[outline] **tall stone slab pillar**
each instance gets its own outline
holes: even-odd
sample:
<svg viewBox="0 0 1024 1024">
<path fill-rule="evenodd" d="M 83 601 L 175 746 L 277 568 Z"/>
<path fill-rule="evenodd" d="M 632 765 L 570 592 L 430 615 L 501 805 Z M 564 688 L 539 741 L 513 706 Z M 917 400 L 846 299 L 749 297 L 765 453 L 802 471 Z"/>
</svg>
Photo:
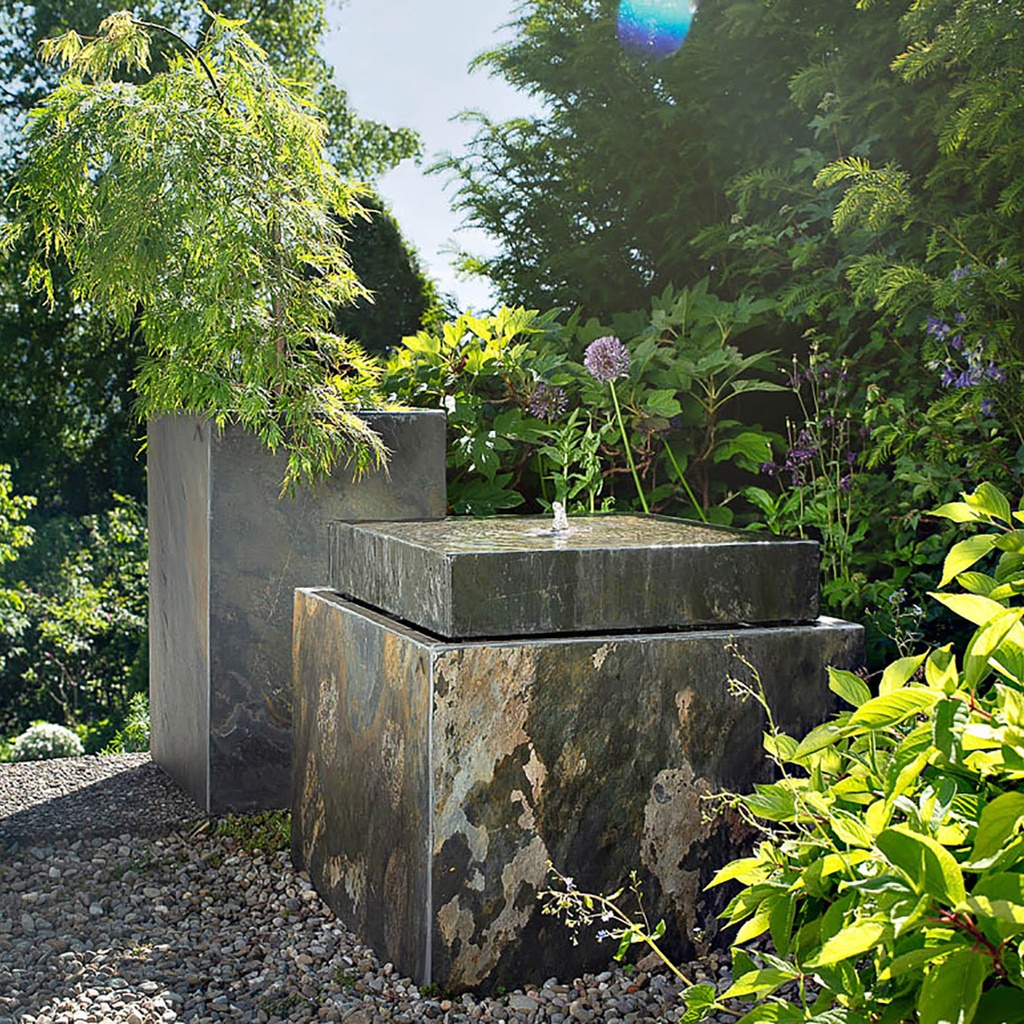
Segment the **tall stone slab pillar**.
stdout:
<svg viewBox="0 0 1024 1024">
<path fill-rule="evenodd" d="M 148 428 L 148 493 L 150 552 L 150 687 L 153 757 L 209 814 L 286 807 L 290 799 L 292 743 L 291 652 L 293 589 L 328 577 L 329 524 L 333 521 L 436 519 L 445 515 L 445 424 L 443 412 L 367 413 L 366 417 L 392 453 L 387 470 L 368 473 L 356 482 L 346 470 L 289 498 L 280 496 L 286 456 L 270 454 L 256 438 L 233 426 L 222 431 L 195 416 L 172 416 L 153 421 Z"/>
</svg>

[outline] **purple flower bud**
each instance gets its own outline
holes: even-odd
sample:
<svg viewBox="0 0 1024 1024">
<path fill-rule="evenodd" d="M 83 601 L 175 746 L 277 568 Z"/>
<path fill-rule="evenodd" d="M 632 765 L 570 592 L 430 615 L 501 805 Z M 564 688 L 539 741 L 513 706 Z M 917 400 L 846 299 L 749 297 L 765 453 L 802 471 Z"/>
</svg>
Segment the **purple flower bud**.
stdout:
<svg viewBox="0 0 1024 1024">
<path fill-rule="evenodd" d="M 766 461 L 760 465 L 759 470 L 761 474 L 770 477 L 776 477 L 780 467 L 773 461 Z"/>
<path fill-rule="evenodd" d="M 980 404 L 980 412 L 985 417 L 992 417 L 994 414 L 994 408 L 995 404 L 993 399 L 983 399 Z"/>
<path fill-rule="evenodd" d="M 584 355 L 584 366 L 593 377 L 603 383 L 609 383 L 620 377 L 627 376 L 630 366 L 630 354 L 621 341 L 613 336 L 604 336 L 593 341 L 587 348 Z"/>
<path fill-rule="evenodd" d="M 565 412 L 568 402 L 565 391 L 560 387 L 540 382 L 534 390 L 530 398 L 528 407 L 529 411 L 533 416 L 550 422 L 556 419 Z"/>
<path fill-rule="evenodd" d="M 998 367 L 992 362 L 990 362 L 985 370 L 985 376 L 990 380 L 997 382 L 1003 382 L 1006 378 L 1006 374 L 1004 370 Z"/>
<path fill-rule="evenodd" d="M 965 313 L 961 312 L 957 312 L 954 316 L 956 323 L 961 325 L 965 323 L 967 318 Z"/>
<path fill-rule="evenodd" d="M 948 342 L 951 348 L 958 351 L 963 349 L 964 341 L 962 334 L 955 334 Z"/>
<path fill-rule="evenodd" d="M 963 267 L 958 267 L 953 270 L 950 275 L 950 280 L 954 282 L 961 280 L 969 276 L 972 271 L 972 264 L 968 264 Z"/>
<path fill-rule="evenodd" d="M 949 334 L 951 330 L 950 326 L 940 319 L 933 316 L 928 318 L 926 328 L 926 332 L 940 338 L 944 338 Z"/>
<path fill-rule="evenodd" d="M 839 482 L 839 489 L 841 493 L 848 493 L 852 486 L 852 475 L 844 475 Z"/>
<path fill-rule="evenodd" d="M 946 364 L 943 368 L 940 378 L 941 383 L 943 387 L 949 387 L 953 385 L 958 378 L 958 372 L 952 367 Z"/>
</svg>

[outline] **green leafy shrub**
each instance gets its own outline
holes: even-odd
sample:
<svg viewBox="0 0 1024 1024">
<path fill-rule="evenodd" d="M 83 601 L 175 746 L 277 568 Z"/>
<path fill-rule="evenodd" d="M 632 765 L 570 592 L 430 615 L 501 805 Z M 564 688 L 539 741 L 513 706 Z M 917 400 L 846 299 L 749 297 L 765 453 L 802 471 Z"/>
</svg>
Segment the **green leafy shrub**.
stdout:
<svg viewBox="0 0 1024 1024">
<path fill-rule="evenodd" d="M 37 723 L 16 738 L 11 753 L 11 761 L 29 761 L 79 756 L 85 752 L 81 742 L 75 733 L 64 727 L 53 723 Z"/>
<path fill-rule="evenodd" d="M 150 732 L 151 728 L 149 702 L 145 693 L 135 693 L 130 699 L 127 715 L 112 739 L 103 750 L 103 754 L 117 754 L 149 751 L 150 746 Z"/>
<path fill-rule="evenodd" d="M 957 581 L 965 590 L 932 596 L 976 629 L 959 658 L 950 645 L 891 663 L 882 676 L 877 695 L 855 674 L 830 670 L 830 686 L 850 707 L 800 740 L 772 731 L 764 742 L 780 778 L 735 802 L 764 838 L 754 854 L 723 867 L 711 885 L 738 881 L 742 887 L 722 916 L 737 925 L 732 986 L 718 997 L 709 986 L 691 986 L 686 993 L 689 1020 L 698 1020 L 733 997 L 757 1002 L 741 1022 L 817 1021 L 1011 1024 L 1024 1018 L 1024 794 L 1018 790 L 1024 775 L 1024 619 L 1024 511 L 1014 509 L 999 489 L 986 484 L 934 513 L 957 523 L 979 524 L 995 529 L 957 542 L 946 557 L 941 585 Z M 774 952 L 753 953 L 741 947 L 767 933 Z M 988 555 L 999 556 L 991 572 L 978 571 L 976 565 Z M 786 984 L 794 982 L 798 996 L 778 994 Z"/>
<path fill-rule="evenodd" d="M 457 320 L 405 339 L 388 364 L 383 386 L 392 399 L 412 405 L 442 407 L 448 412 L 449 499 L 453 512 L 483 515 L 522 506 L 542 510 L 558 499 L 573 512 L 642 508 L 725 522 L 732 521 L 731 502 L 739 495 L 729 481 L 738 472 L 754 472 L 771 455 L 770 434 L 735 417 L 741 400 L 752 393 L 786 390 L 766 377 L 773 366 L 769 352 L 742 353 L 732 339 L 757 325 L 770 303 L 741 300 L 728 303 L 709 292 L 706 279 L 683 291 L 669 288 L 652 300 L 650 308 L 583 323 L 575 316 L 560 324 L 555 313 L 503 308 L 491 317 L 460 316 Z M 610 335 L 622 341 L 629 359 L 613 386 L 588 372 L 583 352 L 596 340 Z"/>
<path fill-rule="evenodd" d="M 119 726 L 128 709 L 131 696 L 146 686 L 147 540 L 144 509 L 134 500 L 119 497 L 109 511 L 78 518 L 55 516 L 37 522 L 37 544 L 15 564 L 22 607 L 17 634 L 0 637 L 0 725 L 11 734 L 37 719 L 61 721 L 70 726 L 96 726 L 108 719 L 107 726 L 89 740 L 89 750 L 100 750 Z"/>
</svg>

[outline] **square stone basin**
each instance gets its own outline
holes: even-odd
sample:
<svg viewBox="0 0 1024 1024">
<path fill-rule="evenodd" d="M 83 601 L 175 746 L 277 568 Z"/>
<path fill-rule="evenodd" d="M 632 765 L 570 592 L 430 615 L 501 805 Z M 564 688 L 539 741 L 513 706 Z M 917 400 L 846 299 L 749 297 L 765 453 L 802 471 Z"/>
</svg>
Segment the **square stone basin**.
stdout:
<svg viewBox="0 0 1024 1024">
<path fill-rule="evenodd" d="M 550 517 L 448 518 L 442 521 L 333 523 L 331 529 L 330 586 L 337 591 L 438 636 L 451 639 L 552 635 L 781 623 L 811 623 L 818 617 L 818 544 L 653 515 L 573 517 L 566 532 L 554 533 Z"/>
</svg>

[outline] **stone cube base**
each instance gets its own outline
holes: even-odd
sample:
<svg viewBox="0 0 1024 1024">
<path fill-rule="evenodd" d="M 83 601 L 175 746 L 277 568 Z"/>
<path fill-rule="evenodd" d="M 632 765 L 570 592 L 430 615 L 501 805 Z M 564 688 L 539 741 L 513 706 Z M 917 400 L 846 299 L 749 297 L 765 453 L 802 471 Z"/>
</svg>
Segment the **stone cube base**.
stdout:
<svg viewBox="0 0 1024 1024">
<path fill-rule="evenodd" d="M 727 646 L 731 640 L 758 669 L 781 729 L 798 735 L 824 719 L 832 708 L 824 666 L 853 667 L 862 659 L 863 633 L 859 626 L 824 618 L 811 625 L 650 634 L 460 642 L 438 640 L 324 590 L 298 590 L 294 618 L 294 719 L 293 854 L 344 923 L 420 984 L 436 983 L 449 990 L 519 984 L 606 964 L 614 950 L 584 935 L 576 947 L 561 920 L 541 914 L 536 893 L 547 886 L 549 861 L 590 891 L 611 891 L 639 867 L 650 919 L 664 918 L 680 952 L 694 929 L 713 930 L 721 893 L 701 891 L 713 872 L 735 854 L 745 836 L 736 819 L 707 820 L 704 796 L 722 788 L 744 790 L 764 775 L 761 708 L 729 696 L 727 678 L 749 675 Z"/>
</svg>

